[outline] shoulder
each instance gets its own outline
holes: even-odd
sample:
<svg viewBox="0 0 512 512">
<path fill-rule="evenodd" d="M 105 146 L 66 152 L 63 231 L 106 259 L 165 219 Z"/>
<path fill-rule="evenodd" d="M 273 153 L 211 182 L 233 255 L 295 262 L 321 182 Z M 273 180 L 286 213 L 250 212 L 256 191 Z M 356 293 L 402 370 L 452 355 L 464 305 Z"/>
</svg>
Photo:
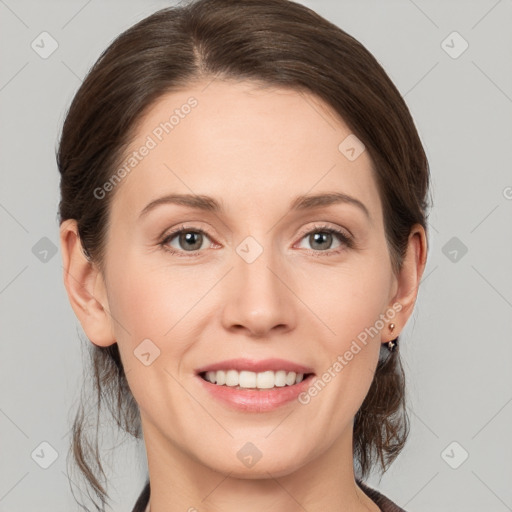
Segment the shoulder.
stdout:
<svg viewBox="0 0 512 512">
<path fill-rule="evenodd" d="M 365 484 L 360 480 L 356 480 L 356 482 L 360 488 L 364 491 L 364 493 L 372 499 L 381 510 L 383 512 L 406 512 L 405 510 L 393 502 L 388 498 L 382 494 L 377 490 Z"/>
</svg>

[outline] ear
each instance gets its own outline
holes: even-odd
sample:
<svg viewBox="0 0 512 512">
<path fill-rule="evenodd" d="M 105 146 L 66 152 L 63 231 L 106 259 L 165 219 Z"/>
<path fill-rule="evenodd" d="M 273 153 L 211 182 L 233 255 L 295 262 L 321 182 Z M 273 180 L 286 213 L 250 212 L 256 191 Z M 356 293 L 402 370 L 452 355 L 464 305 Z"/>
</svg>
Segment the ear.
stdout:
<svg viewBox="0 0 512 512">
<path fill-rule="evenodd" d="M 63 263 L 63 279 L 70 303 L 88 339 L 96 345 L 103 347 L 109 346 L 116 342 L 113 334 L 111 318 L 109 311 L 106 289 L 103 277 L 97 266 L 86 258 L 79 236 L 76 219 L 68 219 L 60 225 L 60 240 Z"/>
<path fill-rule="evenodd" d="M 385 343 L 396 338 L 403 329 L 413 311 L 417 296 L 421 279 L 425 268 L 428 248 L 426 236 L 424 228 L 419 224 L 415 224 L 412 228 L 409 236 L 407 250 L 403 262 L 402 267 L 396 280 L 395 293 L 387 308 L 397 308 L 397 304 L 401 305 L 401 309 L 396 314 L 391 322 L 395 324 L 395 328 L 391 334 L 388 329 L 382 341 Z"/>
</svg>

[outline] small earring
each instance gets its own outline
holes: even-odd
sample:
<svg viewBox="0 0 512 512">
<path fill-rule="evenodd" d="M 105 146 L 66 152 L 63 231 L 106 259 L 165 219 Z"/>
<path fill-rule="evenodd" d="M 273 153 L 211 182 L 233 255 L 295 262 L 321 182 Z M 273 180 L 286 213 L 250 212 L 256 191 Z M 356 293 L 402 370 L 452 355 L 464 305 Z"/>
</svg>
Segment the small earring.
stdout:
<svg viewBox="0 0 512 512">
<path fill-rule="evenodd" d="M 396 348 L 398 344 L 398 337 L 393 340 L 392 340 L 387 343 L 387 347 L 390 352 L 393 352 Z M 391 323 L 389 326 L 390 331 L 393 332 L 395 325 L 394 323 Z"/>
</svg>

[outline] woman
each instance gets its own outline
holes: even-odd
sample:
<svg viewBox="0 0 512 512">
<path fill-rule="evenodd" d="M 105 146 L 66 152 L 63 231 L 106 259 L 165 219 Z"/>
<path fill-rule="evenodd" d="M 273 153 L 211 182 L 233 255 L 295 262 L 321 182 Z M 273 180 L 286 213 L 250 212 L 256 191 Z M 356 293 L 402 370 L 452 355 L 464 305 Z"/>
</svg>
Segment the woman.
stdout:
<svg viewBox="0 0 512 512">
<path fill-rule="evenodd" d="M 364 482 L 372 469 L 386 470 L 404 446 L 408 432 L 403 373 L 397 339 L 413 310 L 427 255 L 428 162 L 409 111 L 394 85 L 373 56 L 351 36 L 304 6 L 284 0 L 202 0 L 158 11 L 121 34 L 102 55 L 79 88 L 65 119 L 57 157 L 61 178 L 60 228 L 65 284 L 71 304 L 89 340 L 99 413 L 104 401 L 121 429 L 144 441 L 150 475 L 133 511 L 170 512 L 181 510 L 306 510 L 397 511 L 404 510 Z M 73 457 L 103 507 L 108 498 L 97 440 L 91 444 L 84 428 L 84 401 L 74 422 Z"/>
</svg>

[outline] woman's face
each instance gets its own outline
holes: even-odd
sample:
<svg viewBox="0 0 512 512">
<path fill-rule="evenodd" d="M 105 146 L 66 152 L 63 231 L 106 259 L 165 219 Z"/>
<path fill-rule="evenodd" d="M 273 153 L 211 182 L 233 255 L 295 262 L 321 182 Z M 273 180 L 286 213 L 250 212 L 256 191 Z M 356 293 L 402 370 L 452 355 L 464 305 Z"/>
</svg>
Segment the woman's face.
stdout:
<svg viewBox="0 0 512 512">
<path fill-rule="evenodd" d="M 247 478 L 290 473 L 337 447 L 337 452 L 351 449 L 353 419 L 371 385 L 382 342 L 394 338 L 386 328 L 391 321 L 400 329 L 407 320 L 396 313 L 398 282 L 392 273 L 379 196 L 368 153 L 351 138 L 351 130 L 312 95 L 281 89 L 260 89 L 254 83 L 212 81 L 163 96 L 144 117 L 127 153 L 138 152 L 111 187 L 107 184 L 97 196 L 113 194 L 105 264 L 105 304 L 112 333 L 111 343 L 117 341 L 131 390 L 139 405 L 148 452 L 178 456 L 191 463 Z M 271 408 L 223 401 L 197 373 L 200 368 L 238 357 L 256 361 L 278 358 L 307 367 L 316 375 L 309 382 L 323 381 L 316 394 L 302 390 L 301 396 Z M 210 197 L 219 209 L 186 205 L 184 201 L 151 203 L 167 196 Z M 294 208 L 299 196 L 345 194 L 355 201 L 313 202 Z M 339 230 L 349 242 L 327 229 Z M 247 455 L 257 458 L 257 463 L 248 463 Z M 169 237 L 172 231 L 184 229 L 182 233 Z"/>
</svg>

